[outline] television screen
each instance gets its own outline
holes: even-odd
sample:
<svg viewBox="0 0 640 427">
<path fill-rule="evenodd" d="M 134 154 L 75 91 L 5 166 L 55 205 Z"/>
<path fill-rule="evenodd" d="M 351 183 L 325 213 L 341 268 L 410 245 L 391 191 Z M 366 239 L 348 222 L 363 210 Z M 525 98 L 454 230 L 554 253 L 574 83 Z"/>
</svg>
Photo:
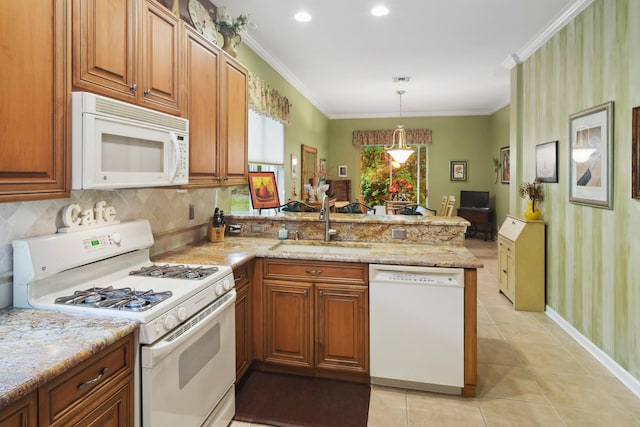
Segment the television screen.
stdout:
<svg viewBox="0 0 640 427">
<path fill-rule="evenodd" d="M 460 207 L 473 208 L 489 208 L 489 191 L 464 191 L 464 190 L 460 192 Z"/>
</svg>

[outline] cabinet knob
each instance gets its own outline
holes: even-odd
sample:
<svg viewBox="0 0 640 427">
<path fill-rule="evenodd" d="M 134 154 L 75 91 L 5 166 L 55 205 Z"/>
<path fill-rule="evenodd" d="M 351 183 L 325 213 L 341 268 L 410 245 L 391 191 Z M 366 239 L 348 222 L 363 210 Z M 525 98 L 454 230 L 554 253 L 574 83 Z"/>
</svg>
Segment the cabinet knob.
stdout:
<svg viewBox="0 0 640 427">
<path fill-rule="evenodd" d="M 309 292 L 308 293 L 308 289 L 305 289 L 303 293 L 305 297 L 307 297 Z"/>
<path fill-rule="evenodd" d="M 146 89 L 145 91 L 144 89 L 144 95 L 150 95 L 151 91 L 150 89 Z"/>
<path fill-rule="evenodd" d="M 130 86 L 130 91 L 133 92 L 137 91 L 137 84 L 134 84 Z"/>
<path fill-rule="evenodd" d="M 322 297 L 323 297 L 323 291 L 321 290 L 319 290 L 319 296 Z"/>
</svg>

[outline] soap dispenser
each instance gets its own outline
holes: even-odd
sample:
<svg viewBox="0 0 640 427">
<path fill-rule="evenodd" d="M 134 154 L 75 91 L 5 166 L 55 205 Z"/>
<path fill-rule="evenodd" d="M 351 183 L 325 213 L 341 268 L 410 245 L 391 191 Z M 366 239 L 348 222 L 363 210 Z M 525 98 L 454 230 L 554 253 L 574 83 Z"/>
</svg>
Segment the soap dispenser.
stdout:
<svg viewBox="0 0 640 427">
<path fill-rule="evenodd" d="M 288 236 L 288 231 L 285 226 L 284 223 L 278 231 L 278 238 L 281 240 L 287 240 Z"/>
</svg>

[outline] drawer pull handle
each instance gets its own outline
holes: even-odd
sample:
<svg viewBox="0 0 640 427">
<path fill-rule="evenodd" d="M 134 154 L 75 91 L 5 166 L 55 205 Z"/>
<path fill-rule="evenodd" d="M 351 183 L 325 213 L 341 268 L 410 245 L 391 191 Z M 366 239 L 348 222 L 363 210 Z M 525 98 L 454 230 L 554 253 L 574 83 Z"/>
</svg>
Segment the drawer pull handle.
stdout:
<svg viewBox="0 0 640 427">
<path fill-rule="evenodd" d="M 504 272 L 502 273 L 507 273 L 507 270 L 505 269 L 501 270 Z"/>
<path fill-rule="evenodd" d="M 78 390 L 80 390 L 87 386 L 95 383 L 101 380 L 104 375 L 108 370 L 108 369 L 109 368 L 106 367 L 102 368 L 99 374 L 96 378 L 80 383 L 77 387 Z"/>
<path fill-rule="evenodd" d="M 323 270 L 317 270 L 307 269 L 304 271 L 308 274 L 310 274 L 317 275 L 322 274 Z"/>
<path fill-rule="evenodd" d="M 240 276 L 234 278 L 234 282 L 236 282 L 236 283 L 242 280 L 243 278 L 244 280 L 244 276 L 240 275 Z"/>
</svg>

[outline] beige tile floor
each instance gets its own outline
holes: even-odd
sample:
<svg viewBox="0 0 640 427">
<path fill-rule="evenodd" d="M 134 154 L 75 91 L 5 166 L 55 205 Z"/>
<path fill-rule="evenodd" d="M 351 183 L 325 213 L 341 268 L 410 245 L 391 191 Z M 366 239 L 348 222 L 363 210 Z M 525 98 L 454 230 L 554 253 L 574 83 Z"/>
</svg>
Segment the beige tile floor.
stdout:
<svg viewBox="0 0 640 427">
<path fill-rule="evenodd" d="M 489 426 L 600 427 L 640 427 L 640 400 L 559 327 L 543 313 L 514 311 L 510 302 L 498 292 L 496 242 L 485 242 L 480 239 L 467 239 L 465 244 L 485 265 L 478 272 L 478 385 L 475 399 L 372 386 L 368 426 L 376 427 L 458 426 L 462 427 Z M 256 424 L 233 422 L 232 427 L 256 427 Z"/>
</svg>

